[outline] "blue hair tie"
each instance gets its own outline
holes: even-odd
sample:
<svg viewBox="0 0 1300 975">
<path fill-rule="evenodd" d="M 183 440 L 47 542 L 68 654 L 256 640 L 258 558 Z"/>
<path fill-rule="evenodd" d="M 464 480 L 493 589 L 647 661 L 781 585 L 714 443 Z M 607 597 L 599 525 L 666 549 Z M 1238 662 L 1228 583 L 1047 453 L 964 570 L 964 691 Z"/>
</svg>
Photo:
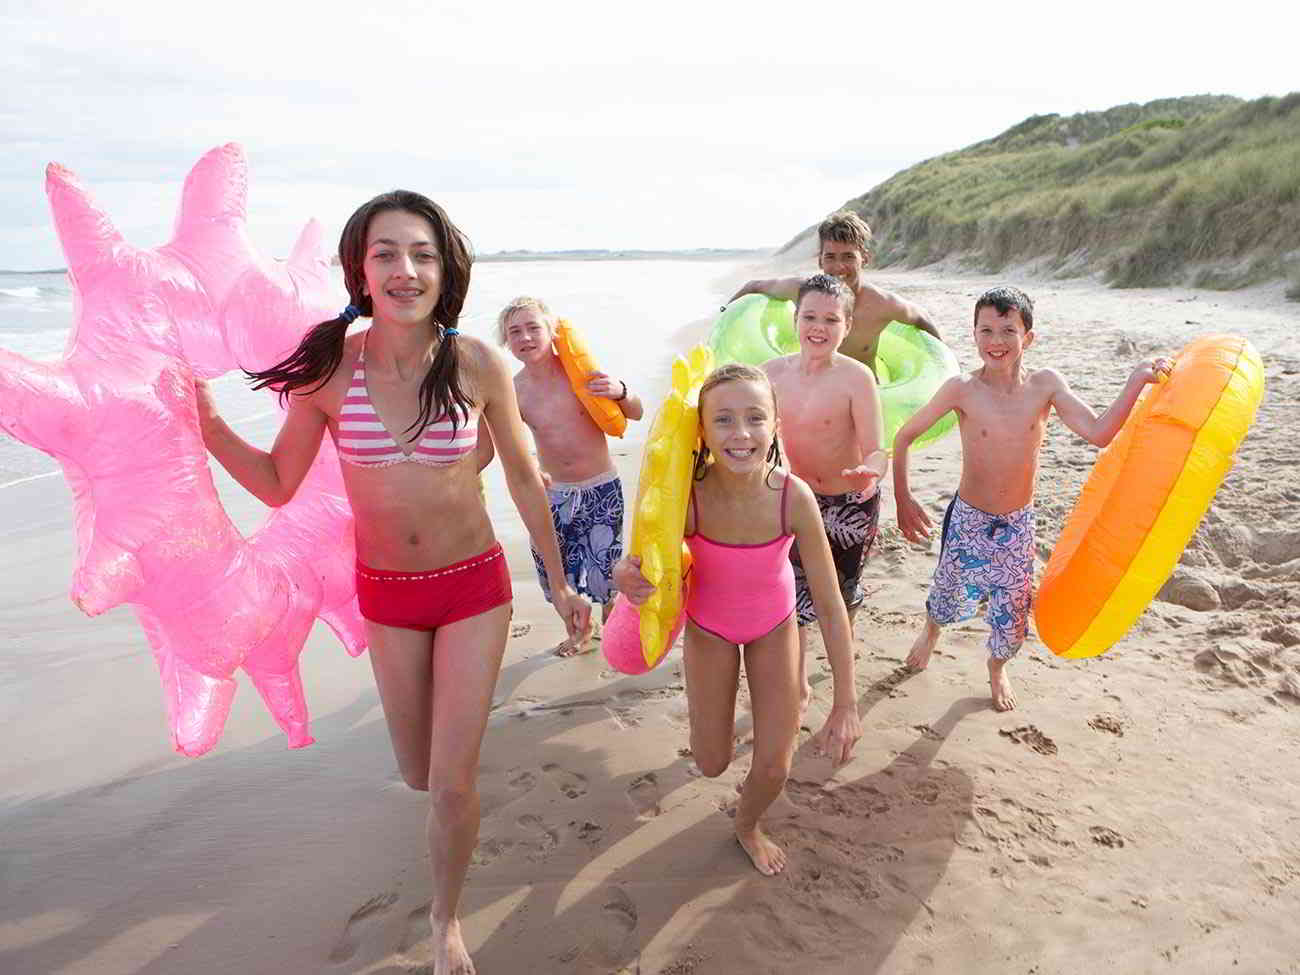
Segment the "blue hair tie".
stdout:
<svg viewBox="0 0 1300 975">
<path fill-rule="evenodd" d="M 354 305 L 348 304 L 338 317 L 346 323 L 350 324 L 363 314 L 360 309 Z"/>
<path fill-rule="evenodd" d="M 443 332 L 444 336 L 451 337 L 459 335 L 460 331 L 456 328 L 452 327 L 453 328 L 445 328 Z"/>
</svg>

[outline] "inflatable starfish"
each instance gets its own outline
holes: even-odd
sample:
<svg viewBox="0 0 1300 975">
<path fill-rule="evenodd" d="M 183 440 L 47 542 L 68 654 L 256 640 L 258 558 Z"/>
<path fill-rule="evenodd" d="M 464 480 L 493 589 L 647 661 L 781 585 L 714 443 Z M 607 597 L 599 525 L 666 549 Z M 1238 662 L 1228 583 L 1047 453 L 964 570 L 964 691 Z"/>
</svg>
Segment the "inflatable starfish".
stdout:
<svg viewBox="0 0 1300 975">
<path fill-rule="evenodd" d="M 199 429 L 193 381 L 241 365 L 254 369 L 279 360 L 314 322 L 332 317 L 326 262 L 320 254 L 320 228 L 313 221 L 304 231 L 289 263 L 278 267 L 255 257 L 245 235 L 246 165 L 237 145 L 208 152 L 188 177 L 172 242 L 151 251 L 130 246 L 70 172 L 53 163 L 47 170 L 46 188 L 69 269 L 75 300 L 74 322 L 62 360 L 38 364 L 0 348 L 0 429 L 57 459 L 72 490 L 79 552 L 70 597 L 88 616 L 131 603 L 149 641 L 161 675 L 174 747 L 194 757 L 212 748 L 223 729 L 235 690 L 234 671 L 243 668 L 294 748 L 312 743 L 297 658 L 316 617 L 326 620 L 354 656 L 365 648 L 355 597 L 351 519 L 332 445 L 326 444 L 294 500 L 272 513 L 261 529 L 247 540 L 235 528 L 218 499 Z"/>
</svg>

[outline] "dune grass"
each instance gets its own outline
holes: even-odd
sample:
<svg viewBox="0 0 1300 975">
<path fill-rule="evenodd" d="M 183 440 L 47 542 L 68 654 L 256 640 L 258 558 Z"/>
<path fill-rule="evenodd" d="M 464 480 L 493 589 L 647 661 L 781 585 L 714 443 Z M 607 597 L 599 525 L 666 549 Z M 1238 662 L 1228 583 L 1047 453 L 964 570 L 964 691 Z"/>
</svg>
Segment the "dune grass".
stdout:
<svg viewBox="0 0 1300 975">
<path fill-rule="evenodd" d="M 1300 293 L 1300 94 L 1244 102 L 1227 96 L 1199 96 L 1159 101 L 1067 117 L 1034 116 L 993 139 L 917 164 L 847 204 L 873 226 L 877 243 L 875 264 L 915 266 L 957 256 L 981 270 L 994 271 L 1013 263 L 1038 262 L 1059 275 L 1101 273 L 1118 288 L 1184 283 L 1230 289 L 1270 278 L 1292 277 L 1291 293 Z"/>
</svg>

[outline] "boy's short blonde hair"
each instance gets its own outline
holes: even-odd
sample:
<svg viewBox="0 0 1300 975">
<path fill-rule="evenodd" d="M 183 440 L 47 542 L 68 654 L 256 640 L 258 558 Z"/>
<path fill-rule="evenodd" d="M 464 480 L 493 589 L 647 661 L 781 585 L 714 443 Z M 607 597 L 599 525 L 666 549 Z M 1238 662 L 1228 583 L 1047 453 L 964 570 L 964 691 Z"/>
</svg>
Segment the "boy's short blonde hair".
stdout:
<svg viewBox="0 0 1300 975">
<path fill-rule="evenodd" d="M 819 250 L 828 241 L 846 243 L 856 246 L 862 253 L 864 258 L 869 255 L 872 241 L 872 232 L 868 224 L 857 214 L 848 210 L 840 210 L 827 217 L 818 227 Z"/>
<path fill-rule="evenodd" d="M 554 318 L 548 306 L 540 299 L 528 296 L 519 296 L 514 299 L 502 309 L 498 316 L 497 323 L 497 340 L 500 345 L 507 345 L 507 339 L 506 332 L 509 319 L 516 312 L 522 310 L 532 310 L 545 319 L 548 325 L 553 325 Z"/>
</svg>

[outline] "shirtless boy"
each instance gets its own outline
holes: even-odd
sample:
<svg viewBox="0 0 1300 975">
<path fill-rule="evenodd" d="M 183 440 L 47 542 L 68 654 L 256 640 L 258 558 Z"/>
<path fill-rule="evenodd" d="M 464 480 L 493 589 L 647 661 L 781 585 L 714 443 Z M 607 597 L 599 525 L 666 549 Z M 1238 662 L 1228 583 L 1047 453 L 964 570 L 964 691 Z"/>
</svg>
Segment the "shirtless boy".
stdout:
<svg viewBox="0 0 1300 975">
<path fill-rule="evenodd" d="M 603 606 L 603 618 L 607 618 L 613 602 L 612 568 L 621 557 L 624 504 L 621 482 L 612 462 L 604 432 L 593 421 L 574 392 L 553 345 L 555 319 L 545 304 L 537 298 L 518 297 L 503 309 L 498 318 L 498 338 L 524 366 L 513 378 L 521 416 L 533 434 L 542 471 L 549 481 L 547 491 L 566 576 L 573 588 Z M 623 382 L 599 371 L 590 376 L 586 388 L 593 395 L 612 399 L 628 419 L 637 420 L 643 416 L 642 403 Z M 566 640 L 555 649 L 558 655 L 567 656 L 593 648 Z M 540 555 L 534 550 L 541 586 L 549 602 L 551 596 Z"/>
<path fill-rule="evenodd" d="M 851 622 L 864 598 L 859 582 L 862 568 L 876 536 L 880 501 L 877 484 L 887 469 L 880 402 L 873 374 L 860 362 L 836 351 L 848 330 L 854 295 L 839 278 L 823 273 L 804 280 L 796 291 L 795 321 L 800 353 L 770 360 L 763 365 L 773 387 L 789 469 L 813 488 L 831 549 L 841 593 Z M 817 619 L 797 545 L 790 551 L 796 577 L 796 605 L 801 662 L 802 701 L 805 707 L 811 693 L 806 667 L 807 630 Z"/>
<path fill-rule="evenodd" d="M 851 325 L 839 352 L 866 364 L 874 372 L 877 349 L 881 333 L 892 320 L 911 325 L 939 339 L 939 332 L 924 309 L 896 295 L 861 280 L 862 269 L 870 262 L 871 229 L 858 215 L 849 211 L 838 211 L 824 220 L 818 228 L 819 245 L 818 264 L 820 270 L 843 281 L 853 295 Z M 732 296 L 731 301 L 745 294 L 758 293 L 775 298 L 794 300 L 805 277 L 751 280 Z"/>
<path fill-rule="evenodd" d="M 943 626 L 975 616 L 980 600 L 987 599 L 989 674 L 993 707 L 1001 712 L 1016 707 L 1016 697 L 1005 668 L 1025 639 L 1032 594 L 1034 547 L 1034 495 L 1039 453 L 1049 412 L 1054 409 L 1068 428 L 1096 446 L 1108 445 L 1127 418 L 1145 385 L 1168 373 L 1172 363 L 1166 357 L 1139 362 L 1111 406 L 1100 417 L 1072 392 L 1064 378 L 1052 369 L 1023 370 L 1022 355 L 1034 341 L 1032 300 L 1017 288 L 1001 287 L 985 292 L 975 304 L 974 340 L 982 365 L 971 373 L 950 378 L 896 435 L 894 445 L 894 483 L 899 527 L 906 538 L 917 543 L 931 536 L 933 523 L 908 489 L 908 450 L 913 441 L 949 410 L 956 410 L 962 441 L 962 473 L 958 489 L 944 517 L 939 560 L 927 602 L 927 619 L 905 662 L 914 671 L 927 667 Z"/>
</svg>

